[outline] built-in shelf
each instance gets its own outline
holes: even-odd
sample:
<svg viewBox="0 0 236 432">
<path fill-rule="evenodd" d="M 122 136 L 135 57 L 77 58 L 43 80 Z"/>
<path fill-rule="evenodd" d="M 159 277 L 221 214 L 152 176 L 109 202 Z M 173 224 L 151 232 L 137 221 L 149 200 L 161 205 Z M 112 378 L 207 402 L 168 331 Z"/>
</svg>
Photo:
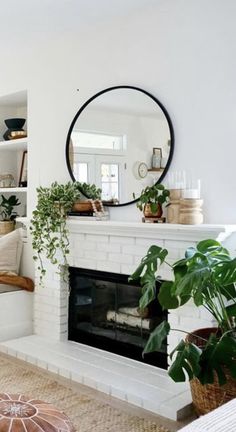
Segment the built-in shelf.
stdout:
<svg viewBox="0 0 236 432">
<path fill-rule="evenodd" d="M 9 192 L 13 193 L 17 193 L 21 192 L 22 193 L 26 193 L 27 191 L 27 187 L 12 187 L 8 188 L 0 188 L 0 192 L 3 193 Z"/>
<path fill-rule="evenodd" d="M 13 151 L 22 150 L 27 150 L 27 138 L 19 138 L 17 139 L 4 141 L 0 141 L 0 150 L 6 150 Z"/>
<path fill-rule="evenodd" d="M 163 172 L 164 170 L 164 168 L 151 168 L 147 170 L 149 171 L 147 172 Z"/>
</svg>

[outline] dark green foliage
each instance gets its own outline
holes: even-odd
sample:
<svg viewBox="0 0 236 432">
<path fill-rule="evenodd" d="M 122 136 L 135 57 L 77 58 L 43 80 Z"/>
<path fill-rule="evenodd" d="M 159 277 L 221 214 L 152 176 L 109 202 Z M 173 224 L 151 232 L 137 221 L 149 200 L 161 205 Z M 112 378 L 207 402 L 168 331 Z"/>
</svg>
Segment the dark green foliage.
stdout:
<svg viewBox="0 0 236 432">
<path fill-rule="evenodd" d="M 170 194 L 169 190 L 166 189 L 164 185 L 160 184 L 156 184 L 152 186 L 147 186 L 146 188 L 142 190 L 141 194 L 136 204 L 137 208 L 142 211 L 144 208 L 146 204 L 150 204 L 151 208 L 151 210 L 154 214 L 156 212 L 158 208 L 158 204 L 162 205 L 163 204 L 167 202 L 168 202 L 168 198 Z M 136 198 L 134 193 L 133 195 L 134 199 Z"/>
<path fill-rule="evenodd" d="M 13 211 L 15 207 L 20 205 L 21 204 L 16 196 L 17 195 L 12 195 L 8 198 L 4 197 L 4 195 L 1 195 L 0 210 L 0 215 L 2 216 L 2 220 L 6 221 L 10 221 L 14 220 L 17 216 L 17 212 Z"/>
<path fill-rule="evenodd" d="M 102 190 L 99 188 L 97 188 L 95 184 L 91 184 L 78 182 L 75 182 L 75 184 L 79 191 L 89 199 L 96 200 L 101 200 L 101 194 Z"/>
<path fill-rule="evenodd" d="M 160 278 L 158 274 L 159 267 L 164 263 L 173 268 L 173 281 L 162 283 L 158 295 L 158 299 L 163 309 L 176 309 L 191 299 L 196 307 L 203 306 L 210 312 L 217 322 L 219 330 L 218 335 L 213 332 L 209 338 L 201 341 L 200 348 L 187 339 L 182 340 L 170 355 L 173 362 L 168 372 L 175 382 L 183 381 L 187 378 L 198 377 L 202 384 L 212 383 L 214 376 L 212 372 L 216 371 L 220 385 L 226 383 L 225 366 L 231 373 L 236 378 L 236 331 L 235 327 L 236 317 L 236 259 L 232 259 L 228 251 L 219 242 L 210 239 L 201 241 L 194 247 L 188 248 L 184 258 L 171 265 L 166 260 L 168 251 L 157 246 L 151 246 L 135 272 L 131 275 L 130 280 L 140 279 L 142 290 L 142 296 L 140 300 L 140 308 L 146 307 L 150 301 L 155 298 L 156 280 Z M 159 325 L 150 336 L 143 353 L 159 350 L 171 328 L 164 322 Z"/>
</svg>

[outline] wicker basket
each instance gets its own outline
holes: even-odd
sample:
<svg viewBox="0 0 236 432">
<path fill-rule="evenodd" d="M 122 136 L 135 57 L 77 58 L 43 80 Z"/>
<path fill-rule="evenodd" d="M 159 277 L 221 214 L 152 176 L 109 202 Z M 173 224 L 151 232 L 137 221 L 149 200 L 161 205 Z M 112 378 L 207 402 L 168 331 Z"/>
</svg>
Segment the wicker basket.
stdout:
<svg viewBox="0 0 236 432">
<path fill-rule="evenodd" d="M 14 221 L 0 221 L 0 235 L 3 235 L 8 233 L 14 230 L 15 225 Z"/>
<path fill-rule="evenodd" d="M 214 383 L 210 384 L 202 385 L 199 380 L 195 378 L 190 381 L 190 385 L 193 403 L 194 408 L 198 416 L 203 415 L 207 413 L 229 401 L 236 397 L 236 379 L 234 379 L 226 368 L 223 368 L 226 376 L 227 380 L 226 384 L 222 386 L 219 385 L 218 380 L 216 373 L 214 373 Z M 193 336 L 196 335 L 200 336 L 203 338 L 208 339 L 211 333 L 217 333 L 219 330 L 216 328 L 206 328 L 204 329 L 196 330 L 192 336 L 192 334 L 187 337 L 187 340 L 193 343 L 198 346 L 202 346 L 202 340 Z"/>
</svg>

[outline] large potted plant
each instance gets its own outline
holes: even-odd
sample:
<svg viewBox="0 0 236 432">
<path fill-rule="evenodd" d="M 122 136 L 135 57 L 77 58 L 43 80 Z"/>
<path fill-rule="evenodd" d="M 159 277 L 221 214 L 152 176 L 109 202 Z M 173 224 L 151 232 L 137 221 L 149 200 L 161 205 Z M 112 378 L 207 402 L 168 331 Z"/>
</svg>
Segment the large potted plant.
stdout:
<svg viewBox="0 0 236 432">
<path fill-rule="evenodd" d="M 143 211 L 144 217 L 154 217 L 161 218 L 163 213 L 162 204 L 167 203 L 170 194 L 169 190 L 165 188 L 165 186 L 161 184 L 156 184 L 152 186 L 148 186 L 142 190 L 138 200 L 136 203 L 137 208 L 141 211 Z M 133 194 L 134 199 L 136 194 Z"/>
<path fill-rule="evenodd" d="M 15 207 L 20 205 L 19 199 L 15 196 L 17 195 L 12 195 L 7 198 L 3 195 L 1 195 L 0 208 L 0 215 L 2 219 L 0 221 L 0 234 L 6 234 L 14 230 L 15 224 L 15 220 L 17 216 L 17 212 L 15 211 Z"/>
<path fill-rule="evenodd" d="M 190 300 L 195 308 L 203 307 L 210 313 L 216 324 L 214 328 L 201 329 L 186 336 L 186 329 L 182 330 L 183 338 L 170 355 L 172 362 L 168 373 L 173 380 L 179 382 L 190 379 L 193 403 L 198 414 L 204 414 L 236 396 L 236 330 L 235 326 L 236 314 L 236 258 L 231 258 L 229 252 L 218 242 L 214 240 L 203 240 L 193 247 L 187 249 L 184 258 L 171 265 L 166 259 L 169 251 L 155 245 L 151 246 L 135 272 L 131 276 L 131 280 L 140 279 L 143 294 L 140 300 L 140 308 L 144 309 L 156 296 L 156 281 L 158 277 L 158 268 L 166 262 L 173 270 L 173 281 L 165 281 L 161 283 L 158 299 L 163 309 L 175 309 L 181 307 Z M 152 331 L 143 353 L 158 351 L 171 330 L 168 322 L 164 321 Z"/>
<path fill-rule="evenodd" d="M 35 210 L 33 211 L 30 229 L 32 236 L 32 245 L 36 253 L 33 260 L 39 260 L 38 269 L 40 273 L 40 284 L 46 272 L 43 263 L 43 255 L 53 264 L 57 265 L 59 271 L 63 276 L 66 279 L 68 275 L 68 265 L 67 256 L 69 253 L 69 233 L 66 224 L 67 214 L 71 209 L 75 201 L 77 201 L 80 197 L 80 193 L 76 184 L 76 183 L 69 182 L 65 184 L 59 184 L 55 182 L 49 187 L 41 187 L 37 188 L 37 205 Z"/>
</svg>

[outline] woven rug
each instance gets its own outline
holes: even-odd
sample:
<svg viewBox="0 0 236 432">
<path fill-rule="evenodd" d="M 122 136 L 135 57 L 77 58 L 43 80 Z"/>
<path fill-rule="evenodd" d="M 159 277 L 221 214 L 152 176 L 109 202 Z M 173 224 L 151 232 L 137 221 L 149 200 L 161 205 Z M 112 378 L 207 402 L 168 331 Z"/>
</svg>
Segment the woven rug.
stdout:
<svg viewBox="0 0 236 432">
<path fill-rule="evenodd" d="M 76 428 L 77 432 L 169 432 L 166 428 L 160 426 L 153 422 L 138 416 L 131 415 L 126 412 L 119 409 L 115 408 L 108 403 L 93 398 L 89 395 L 70 388 L 59 383 L 46 373 L 27 367 L 27 363 L 22 365 L 15 361 L 0 355 L 0 391 L 8 393 L 21 393 L 32 398 L 41 399 L 54 405 L 65 412 L 71 420 Z"/>
</svg>

